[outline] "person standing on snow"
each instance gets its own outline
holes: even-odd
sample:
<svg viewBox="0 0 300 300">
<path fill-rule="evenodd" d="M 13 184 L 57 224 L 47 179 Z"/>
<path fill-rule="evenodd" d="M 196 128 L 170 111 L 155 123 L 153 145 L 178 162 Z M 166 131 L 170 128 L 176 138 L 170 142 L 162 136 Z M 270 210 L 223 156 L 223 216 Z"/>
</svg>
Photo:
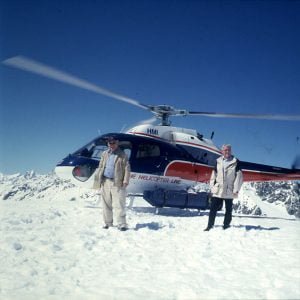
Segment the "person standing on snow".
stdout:
<svg viewBox="0 0 300 300">
<path fill-rule="evenodd" d="M 232 214 L 233 198 L 237 198 L 241 187 L 243 182 L 243 176 L 239 164 L 239 160 L 232 155 L 231 149 L 231 145 L 227 144 L 222 146 L 222 156 L 216 160 L 216 165 L 211 175 L 210 182 L 210 187 L 212 196 L 208 224 L 204 231 L 208 231 L 213 228 L 218 208 L 223 205 L 223 201 L 225 201 L 225 215 L 223 225 L 223 229 L 229 229 L 232 218 Z"/>
<path fill-rule="evenodd" d="M 113 225 L 113 217 L 115 216 L 119 230 L 126 231 L 128 228 L 126 221 L 126 188 L 129 184 L 130 172 L 130 165 L 127 156 L 123 150 L 119 148 L 119 141 L 112 136 L 107 138 L 108 149 L 102 153 L 97 174 L 95 176 L 94 188 L 102 188 L 103 210 L 103 218 L 104 224 L 103 228 L 107 229 Z"/>
</svg>

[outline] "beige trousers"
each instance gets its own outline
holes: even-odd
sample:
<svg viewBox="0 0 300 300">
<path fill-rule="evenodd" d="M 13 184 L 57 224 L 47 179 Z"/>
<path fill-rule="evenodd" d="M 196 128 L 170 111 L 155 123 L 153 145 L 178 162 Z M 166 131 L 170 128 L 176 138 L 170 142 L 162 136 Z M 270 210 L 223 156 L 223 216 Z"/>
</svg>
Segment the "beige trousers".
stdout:
<svg viewBox="0 0 300 300">
<path fill-rule="evenodd" d="M 106 225 L 112 226 L 114 220 L 116 221 L 118 226 L 127 226 L 126 219 L 126 188 L 121 188 L 114 186 L 113 180 L 105 179 L 102 187 L 103 211 L 103 220 Z"/>
</svg>

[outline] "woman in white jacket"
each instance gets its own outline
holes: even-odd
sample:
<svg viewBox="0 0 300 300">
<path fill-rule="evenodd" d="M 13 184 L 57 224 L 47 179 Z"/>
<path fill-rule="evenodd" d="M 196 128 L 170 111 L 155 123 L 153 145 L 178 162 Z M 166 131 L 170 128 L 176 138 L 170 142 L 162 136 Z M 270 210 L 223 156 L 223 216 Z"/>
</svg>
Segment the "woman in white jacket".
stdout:
<svg viewBox="0 0 300 300">
<path fill-rule="evenodd" d="M 238 194 L 243 182 L 243 176 L 241 171 L 239 167 L 239 161 L 232 155 L 231 150 L 231 145 L 226 144 L 222 146 L 222 156 L 217 159 L 215 168 L 212 172 L 210 180 L 210 187 L 212 196 L 210 212 L 209 216 L 208 225 L 205 231 L 209 231 L 214 225 L 216 215 L 219 207 L 222 206 L 223 201 L 225 201 L 225 209 L 226 209 L 224 218 L 223 229 L 226 229 L 230 227 L 232 216 L 232 212 L 233 198 L 237 198 Z"/>
</svg>

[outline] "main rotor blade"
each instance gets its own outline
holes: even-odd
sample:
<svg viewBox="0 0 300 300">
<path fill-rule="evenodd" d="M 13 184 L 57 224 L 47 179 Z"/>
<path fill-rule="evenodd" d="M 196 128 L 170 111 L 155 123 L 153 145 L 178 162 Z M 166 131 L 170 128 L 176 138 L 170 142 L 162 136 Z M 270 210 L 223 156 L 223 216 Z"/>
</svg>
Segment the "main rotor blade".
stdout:
<svg viewBox="0 0 300 300">
<path fill-rule="evenodd" d="M 72 75 L 44 64 L 28 58 L 21 56 L 17 56 L 4 60 L 2 63 L 9 66 L 33 73 L 65 83 L 106 96 L 128 103 L 139 107 L 145 109 L 149 109 L 147 105 L 142 104 L 135 100 L 113 92 L 91 83 L 85 80 L 76 77 Z"/>
<path fill-rule="evenodd" d="M 300 115 L 291 115 L 271 114 L 245 114 L 229 113 L 225 113 L 205 112 L 197 112 L 189 111 L 188 114 L 191 115 L 197 115 L 209 117 L 224 118 L 242 118 L 255 119 L 276 120 L 296 121 L 300 121 Z"/>
</svg>

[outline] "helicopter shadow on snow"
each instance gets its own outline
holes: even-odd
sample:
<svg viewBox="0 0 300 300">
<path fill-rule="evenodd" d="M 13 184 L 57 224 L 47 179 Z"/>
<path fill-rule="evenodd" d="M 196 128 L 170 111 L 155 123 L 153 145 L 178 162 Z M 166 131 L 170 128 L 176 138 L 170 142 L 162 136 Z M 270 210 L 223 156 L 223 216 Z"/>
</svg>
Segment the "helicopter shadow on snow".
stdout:
<svg viewBox="0 0 300 300">
<path fill-rule="evenodd" d="M 153 214 L 158 216 L 169 217 L 176 217 L 187 218 L 203 216 L 205 215 L 208 216 L 208 213 L 202 211 L 190 209 L 173 208 L 165 207 L 160 208 L 152 207 L 132 207 L 131 210 L 138 213 Z M 171 223 L 167 224 L 163 224 L 160 222 L 151 221 L 153 222 L 143 223 L 137 223 L 134 229 L 135 230 L 137 231 L 141 229 L 147 228 L 147 229 L 156 231 L 160 230 L 164 228 L 175 228 L 175 226 Z"/>
<path fill-rule="evenodd" d="M 191 217 L 208 216 L 209 212 L 195 209 L 182 208 L 166 207 L 139 207 L 135 206 L 137 207 L 131 207 L 130 209 L 135 212 L 142 213 L 160 215 L 158 216 L 173 217 L 186 217 L 190 218 Z"/>
<path fill-rule="evenodd" d="M 241 224 L 237 225 L 231 225 L 232 228 L 243 229 L 244 229 L 247 231 L 254 230 L 263 231 L 269 231 L 280 230 L 281 228 L 276 226 L 268 227 L 264 227 L 260 225 L 254 225 Z M 235 218 L 252 219 L 261 219 L 278 220 L 293 221 L 297 221 L 294 219 L 279 217 L 265 216 L 249 215 L 234 215 L 231 217 Z M 218 212 L 217 217 L 224 217 L 225 213 L 223 212 Z"/>
<path fill-rule="evenodd" d="M 142 213 L 155 215 L 159 216 L 170 217 L 177 217 L 186 218 L 197 217 L 205 215 L 208 216 L 208 212 L 196 210 L 196 209 L 179 208 L 167 207 L 153 207 L 133 206 L 135 207 L 130 207 L 131 210 L 137 213 Z M 152 221 L 154 222 L 144 223 L 140 223 L 136 224 L 134 230 L 138 231 L 138 230 L 146 228 L 150 230 L 154 230 L 155 231 L 160 230 L 165 227 L 174 228 L 174 225 L 170 224 L 161 224 L 160 222 L 156 222 Z"/>
<path fill-rule="evenodd" d="M 280 230 L 280 227 L 264 227 L 260 225 L 235 225 L 231 227 L 240 228 L 245 228 L 246 231 L 254 230 L 258 230 L 260 231 L 265 230 L 267 231 Z M 257 219 L 263 219 L 276 220 L 293 221 L 297 221 L 294 219 L 281 217 L 263 216 L 250 215 L 248 216 L 233 216 L 234 218 L 238 218 Z"/>
<path fill-rule="evenodd" d="M 208 217 L 209 211 L 205 211 L 193 209 L 172 208 L 166 207 L 159 208 L 153 207 L 131 207 L 131 211 L 132 210 L 139 213 L 153 214 L 166 217 L 175 217 L 188 218 L 195 217 L 204 216 Z M 239 225 L 232 225 L 231 228 L 241 229 L 245 229 L 247 231 L 255 230 L 256 231 L 273 231 L 280 230 L 280 227 L 274 226 L 270 227 L 266 227 L 259 225 L 241 224 Z M 150 223 L 137 224 L 134 230 L 144 229 L 142 228 L 147 228 L 151 230 L 159 230 L 168 225 L 163 225 L 158 222 L 148 222 Z M 256 216 L 252 215 L 244 216 L 233 215 L 233 218 L 262 219 L 281 220 L 292 221 L 296 221 L 293 219 L 279 217 L 263 216 Z M 223 220 L 224 212 L 220 211 L 217 214 L 217 219 L 220 218 Z M 221 225 L 216 225 L 215 228 L 222 227 Z"/>
<path fill-rule="evenodd" d="M 269 231 L 280 230 L 280 228 L 278 227 L 265 227 L 258 225 L 245 225 L 239 224 L 241 225 L 231 225 L 230 228 L 233 229 L 245 229 L 247 231 L 255 230 L 256 231 Z M 223 229 L 223 226 L 221 225 L 215 225 L 214 228 L 218 229 Z"/>
<path fill-rule="evenodd" d="M 239 218 L 260 219 L 267 219 L 274 220 L 278 220 L 293 221 L 293 222 L 297 220 L 292 218 L 279 217 L 275 217 L 264 215 L 263 216 L 257 215 L 236 215 L 232 217 Z"/>
</svg>

